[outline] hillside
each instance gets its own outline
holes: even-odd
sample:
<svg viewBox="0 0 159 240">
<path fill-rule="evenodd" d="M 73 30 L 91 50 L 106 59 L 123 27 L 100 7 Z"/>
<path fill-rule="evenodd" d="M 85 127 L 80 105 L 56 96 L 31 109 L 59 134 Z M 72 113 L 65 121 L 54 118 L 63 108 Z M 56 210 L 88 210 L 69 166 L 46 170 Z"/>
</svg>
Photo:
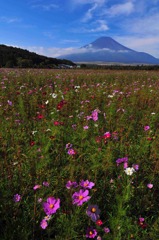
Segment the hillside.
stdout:
<svg viewBox="0 0 159 240">
<path fill-rule="evenodd" d="M 57 66 L 57 65 L 64 64 L 74 66 L 75 64 L 71 61 L 63 59 L 59 59 L 42 56 L 32 52 L 30 52 L 27 50 L 22 49 L 14 47 L 4 45 L 0 45 L 0 67 L 9 67 L 30 68 L 53 68 Z"/>
</svg>

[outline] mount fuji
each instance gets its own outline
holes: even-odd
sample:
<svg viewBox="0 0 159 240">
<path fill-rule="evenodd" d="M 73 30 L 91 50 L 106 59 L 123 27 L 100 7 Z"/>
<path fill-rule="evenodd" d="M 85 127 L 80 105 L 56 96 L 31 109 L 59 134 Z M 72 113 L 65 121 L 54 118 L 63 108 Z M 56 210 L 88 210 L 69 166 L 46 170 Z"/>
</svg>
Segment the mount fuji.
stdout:
<svg viewBox="0 0 159 240">
<path fill-rule="evenodd" d="M 67 59 L 72 61 L 76 63 L 103 63 L 108 64 L 112 63 L 129 64 L 159 64 L 159 59 L 158 59 L 147 53 L 143 52 L 138 52 L 129 48 L 128 48 L 121 44 L 116 41 L 110 37 L 100 37 L 91 43 L 84 46 L 76 50 L 71 54 L 63 55 L 58 57 L 58 58 L 63 59 Z"/>
</svg>

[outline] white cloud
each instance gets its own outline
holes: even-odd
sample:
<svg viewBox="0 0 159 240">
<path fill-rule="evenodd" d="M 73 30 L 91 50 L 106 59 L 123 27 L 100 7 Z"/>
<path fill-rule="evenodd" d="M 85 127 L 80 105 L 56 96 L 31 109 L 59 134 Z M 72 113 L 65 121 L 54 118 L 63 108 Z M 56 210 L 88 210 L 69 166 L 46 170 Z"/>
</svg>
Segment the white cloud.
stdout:
<svg viewBox="0 0 159 240">
<path fill-rule="evenodd" d="M 93 11 L 98 7 L 98 4 L 96 3 L 93 5 L 94 6 L 89 9 L 88 10 L 84 17 L 83 16 L 82 22 L 86 22 L 91 19 L 92 19 L 93 15 Z"/>
<path fill-rule="evenodd" d="M 138 34 L 142 33 L 142 35 L 145 34 L 158 34 L 159 30 L 159 15 L 157 12 L 157 14 L 149 16 L 146 16 L 141 19 L 140 17 L 140 19 L 138 18 L 130 20 L 129 21 L 127 25 L 128 26 L 132 25 L 131 26 L 131 31 L 135 33 L 140 33 Z"/>
<path fill-rule="evenodd" d="M 91 28 L 93 29 L 88 30 L 88 32 L 98 32 L 107 31 L 109 28 L 104 20 L 97 20 L 96 23 L 97 27 L 95 28 Z"/>
<path fill-rule="evenodd" d="M 32 5 L 32 8 L 39 8 L 45 11 L 50 11 L 50 10 L 59 8 L 59 6 L 55 4 L 36 4 Z"/>
<path fill-rule="evenodd" d="M 63 39 L 65 40 L 61 40 L 60 43 L 64 44 L 71 43 L 79 43 L 79 40 L 75 40 L 67 39 Z"/>
<path fill-rule="evenodd" d="M 0 18 L 0 22 L 8 23 L 9 24 L 17 22 L 18 22 L 22 21 L 18 18 L 12 18 L 3 16 L 1 17 Z"/>
<path fill-rule="evenodd" d="M 112 6 L 108 9 L 107 9 L 104 11 L 102 12 L 111 16 L 114 16 L 123 14 L 127 15 L 131 14 L 134 10 L 134 6 L 132 2 L 125 2 L 127 3 L 120 4 L 116 4 Z"/>
<path fill-rule="evenodd" d="M 36 47 L 27 47 L 27 48 L 29 51 L 34 52 L 38 54 L 50 57 L 55 57 L 55 58 L 61 55 L 72 54 L 70 53 L 78 52 L 78 49 L 70 47 L 68 48 L 50 48 L 42 47 L 38 47 L 34 46 Z"/>
<path fill-rule="evenodd" d="M 78 5 L 79 4 L 92 4 L 96 3 L 101 6 L 102 5 L 107 1 L 105 0 L 71 0 L 72 4 Z"/>
<path fill-rule="evenodd" d="M 104 32 L 109 30 L 109 28 L 105 20 L 96 20 L 96 21 L 89 24 L 89 28 L 85 25 L 84 27 L 78 28 L 74 28 L 70 30 L 71 32 L 76 33 L 95 33 Z"/>
<path fill-rule="evenodd" d="M 70 48 L 72 47 L 66 48 L 53 48 L 37 47 L 25 47 L 25 49 L 27 49 L 32 52 L 34 52 L 40 55 L 56 58 L 57 58 L 64 55 L 71 54 L 85 53 L 90 52 L 99 52 L 102 50 L 100 49 L 95 49 L 91 47 L 91 43 L 90 46 L 87 48 Z M 102 51 L 115 52 L 117 51 L 107 48 L 103 48 Z M 127 49 L 126 51 L 122 51 L 120 50 L 117 52 L 127 52 Z"/>
<path fill-rule="evenodd" d="M 159 58 L 159 36 L 147 36 L 140 38 L 142 37 L 129 36 L 131 37 L 123 36 L 121 37 L 116 37 L 115 39 L 120 43 L 127 47 L 140 52 L 145 52 L 150 54 L 157 58 Z"/>
</svg>

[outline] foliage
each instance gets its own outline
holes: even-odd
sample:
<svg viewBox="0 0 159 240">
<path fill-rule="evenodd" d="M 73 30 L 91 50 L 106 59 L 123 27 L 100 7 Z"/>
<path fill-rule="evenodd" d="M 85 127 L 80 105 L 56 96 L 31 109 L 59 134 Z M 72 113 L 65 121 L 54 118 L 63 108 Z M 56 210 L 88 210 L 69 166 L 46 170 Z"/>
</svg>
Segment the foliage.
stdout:
<svg viewBox="0 0 159 240">
<path fill-rule="evenodd" d="M 22 49 L 14 47 L 4 45 L 0 45 L 0 67 L 13 68 L 13 67 L 26 68 L 53 68 L 57 67 L 57 65 L 61 64 L 72 65 L 70 66 L 74 66 L 77 65 L 68 60 L 64 60 L 48 57 L 42 56 L 32 52 L 30 52 L 27 50 Z"/>
</svg>

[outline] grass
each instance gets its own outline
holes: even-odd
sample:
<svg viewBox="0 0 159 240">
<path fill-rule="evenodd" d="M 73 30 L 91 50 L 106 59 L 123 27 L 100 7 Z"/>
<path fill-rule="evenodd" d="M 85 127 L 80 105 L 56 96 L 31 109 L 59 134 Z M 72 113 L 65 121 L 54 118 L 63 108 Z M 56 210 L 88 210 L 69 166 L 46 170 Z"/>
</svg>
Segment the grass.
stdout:
<svg viewBox="0 0 159 240">
<path fill-rule="evenodd" d="M 0 131 L 0 152 L 1 160 L 0 169 L 1 173 L 0 182 L 0 230 L 1 228 L 0 239 L 47 240 L 55 239 L 60 240 L 86 239 L 90 238 L 112 240 L 155 240 L 159 239 L 159 203 L 158 199 L 159 185 L 159 150 L 158 146 L 159 126 L 159 71 L 153 71 L 73 70 L 30 70 L 0 69 L 0 114 L 1 118 Z M 42 226 L 42 221 L 46 215 L 44 205 L 49 197 L 60 200 L 60 206 L 50 218 L 43 222 L 49 226 Z M 72 195 L 81 189 L 88 190 L 91 198 L 79 206 L 73 203 Z M 97 205 L 100 210 L 99 216 L 95 215 L 97 220 L 102 220 L 101 225 L 85 213 L 90 204 Z M 91 189 L 81 185 L 82 180 L 91 182 L 95 184 Z M 72 186 L 68 189 L 66 185 L 69 181 L 78 183 L 77 187 Z M 127 175 L 126 171 L 135 169 L 132 175 Z M 68 149 L 72 149 L 73 155 L 69 154 Z M 118 158 L 122 162 L 117 165 Z M 92 117 L 95 110 L 96 118 Z M 17 193 L 19 198 L 15 199 Z"/>
</svg>

